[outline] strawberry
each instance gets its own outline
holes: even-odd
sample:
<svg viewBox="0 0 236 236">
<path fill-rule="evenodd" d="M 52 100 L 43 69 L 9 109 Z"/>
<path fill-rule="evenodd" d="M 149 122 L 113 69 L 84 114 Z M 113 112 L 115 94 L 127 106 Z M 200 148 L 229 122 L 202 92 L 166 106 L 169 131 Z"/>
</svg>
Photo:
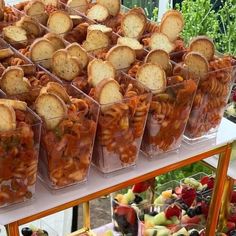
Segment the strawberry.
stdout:
<svg viewBox="0 0 236 236">
<path fill-rule="evenodd" d="M 228 217 L 228 221 L 230 221 L 236 223 L 236 214 L 232 214 Z"/>
<path fill-rule="evenodd" d="M 165 215 L 167 219 L 171 219 L 174 215 L 175 216 L 179 218 L 181 214 L 182 211 L 180 207 L 174 204 L 169 206 L 168 206 L 165 211 Z"/>
<path fill-rule="evenodd" d="M 214 187 L 214 183 L 215 181 L 214 177 L 210 177 L 208 183 L 207 182 L 208 189 L 213 189 Z"/>
<path fill-rule="evenodd" d="M 185 204 L 189 206 L 190 207 L 193 203 L 196 198 L 197 194 L 196 195 L 196 190 L 194 188 L 188 187 L 187 186 L 182 189 L 182 193 L 181 197 Z"/>
<path fill-rule="evenodd" d="M 236 191 L 233 191 L 232 194 L 231 199 L 231 203 L 236 203 Z"/>
<path fill-rule="evenodd" d="M 235 229 L 236 225 L 234 222 L 228 221 L 226 225 L 226 229 L 227 227 L 226 232 L 232 231 L 231 230 Z"/>
<path fill-rule="evenodd" d="M 144 182 L 138 183 L 134 185 L 132 189 L 133 193 L 141 193 L 146 191 L 150 186 L 150 182 L 146 181 Z"/>
<path fill-rule="evenodd" d="M 125 216 L 127 220 L 130 224 L 135 224 L 137 217 L 135 210 L 131 207 L 125 206 L 120 206 L 116 209 L 115 213 L 119 215 L 125 215 Z"/>
<path fill-rule="evenodd" d="M 208 176 L 204 176 L 200 181 L 201 184 L 203 185 L 207 185 L 209 181 L 210 178 Z"/>
</svg>

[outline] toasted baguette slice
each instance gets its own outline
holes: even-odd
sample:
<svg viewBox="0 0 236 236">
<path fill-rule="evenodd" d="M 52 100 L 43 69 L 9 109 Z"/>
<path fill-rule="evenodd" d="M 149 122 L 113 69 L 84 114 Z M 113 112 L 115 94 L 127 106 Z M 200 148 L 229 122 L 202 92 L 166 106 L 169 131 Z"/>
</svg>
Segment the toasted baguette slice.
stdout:
<svg viewBox="0 0 236 236">
<path fill-rule="evenodd" d="M 184 64 L 186 65 L 189 72 L 198 77 L 198 75 L 201 79 L 203 77 L 208 73 L 209 69 L 209 64 L 206 58 L 201 54 L 197 52 L 190 52 L 185 56 L 184 60 Z"/>
<path fill-rule="evenodd" d="M 120 45 L 128 46 L 129 47 L 133 49 L 134 50 L 141 50 L 143 49 L 143 45 L 141 44 L 140 43 L 137 39 L 125 37 L 121 37 L 119 38 L 118 39 L 117 44 Z"/>
<path fill-rule="evenodd" d="M 77 76 L 81 73 L 81 69 L 79 61 L 76 57 L 71 57 L 68 52 L 64 49 L 62 49 L 57 51 L 53 54 L 52 61 L 52 68 L 55 74 L 62 79 L 66 80 L 67 81 L 71 81 Z"/>
<path fill-rule="evenodd" d="M 44 38 L 41 38 L 37 40 L 30 46 L 29 53 L 30 59 L 34 62 L 36 62 L 42 65 L 46 68 L 50 68 L 51 64 L 51 62 L 50 62 L 55 49 L 50 41 Z"/>
<path fill-rule="evenodd" d="M 182 15 L 179 11 L 173 10 L 169 10 L 169 11 L 165 13 L 162 19 L 160 26 L 160 32 L 166 35 L 167 35 L 171 42 L 173 42 L 178 38 L 180 33 L 183 29 L 184 25 L 184 20 Z"/>
<path fill-rule="evenodd" d="M 24 78 L 24 73 L 22 69 L 16 66 L 11 66 L 7 68 L 2 75 L 0 82 L 1 89 L 8 95 L 15 95 L 29 92 L 31 87 L 31 85 L 27 78 Z"/>
<path fill-rule="evenodd" d="M 64 11 L 57 10 L 50 14 L 47 24 L 48 29 L 55 33 L 60 34 L 66 33 L 73 29 L 73 22 L 68 13 Z"/>
<path fill-rule="evenodd" d="M 115 70 L 111 63 L 107 61 L 103 61 L 99 59 L 95 59 L 91 61 L 88 66 L 88 80 L 90 84 L 94 87 L 101 81 L 105 79 L 111 78 L 115 78 Z"/>
<path fill-rule="evenodd" d="M 108 47 L 110 42 L 109 43 L 109 38 L 106 34 L 99 30 L 95 30 L 91 31 L 87 34 L 86 41 L 84 41 L 82 47 L 87 51 L 92 51 Z"/>
<path fill-rule="evenodd" d="M 88 11 L 89 5 L 87 0 L 69 0 L 67 3 L 67 8 L 69 13 L 75 14 L 74 10 L 75 11 L 76 10 L 83 13 L 86 13 L 87 9 Z"/>
<path fill-rule="evenodd" d="M 144 18 L 142 14 L 139 14 L 135 12 L 129 12 L 122 18 L 121 25 L 121 29 L 123 36 L 131 38 L 134 38 L 139 39 L 142 35 L 145 29 L 146 25 L 146 18 Z"/>
<path fill-rule="evenodd" d="M 56 7 L 58 6 L 58 0 L 42 0 L 43 3 L 46 7 L 48 5 Z"/>
<path fill-rule="evenodd" d="M 4 48 L 0 49 L 0 60 L 10 57 L 13 55 L 14 55 L 14 53 L 11 48 Z"/>
<path fill-rule="evenodd" d="M 56 82 L 49 82 L 46 87 L 43 87 L 44 91 L 42 92 L 41 93 L 42 89 L 41 88 L 40 94 L 45 93 L 45 92 L 48 93 L 54 94 L 58 96 L 66 103 L 68 103 L 70 100 L 70 98 L 65 88 L 60 84 Z M 47 89 L 44 89 L 45 88 Z"/>
<path fill-rule="evenodd" d="M 168 53 L 169 53 L 174 50 L 175 46 L 173 43 L 171 43 L 169 39 L 165 34 L 156 32 L 154 33 L 153 33 L 150 39 L 150 43 L 149 45 L 151 49 L 152 50 L 156 49 L 160 49 L 166 51 Z"/>
<path fill-rule="evenodd" d="M 120 91 L 120 86 L 115 79 L 105 79 L 99 82 L 95 88 L 95 99 L 102 105 L 104 105 L 121 101 L 123 98 L 123 96 Z"/>
<path fill-rule="evenodd" d="M 110 15 L 114 16 L 118 15 L 118 14 L 120 11 L 121 5 L 121 1 L 119 0 L 97 0 L 97 3 L 102 5 L 108 9 Z"/>
<path fill-rule="evenodd" d="M 1 116 L 0 123 L 0 131 L 5 132 L 3 131 L 8 131 L 15 130 L 16 126 L 16 116 L 15 112 L 13 108 L 4 104 L 0 104 L 0 112 Z"/>
<path fill-rule="evenodd" d="M 3 104 L 11 107 L 18 110 L 25 111 L 27 110 L 27 103 L 22 101 L 7 99 L 0 99 L 0 104 Z"/>
<path fill-rule="evenodd" d="M 198 52 L 204 56 L 205 56 L 208 61 L 212 60 L 215 54 L 215 47 L 213 41 L 209 38 L 205 36 L 199 36 L 195 38 L 190 42 L 190 43 L 189 47 L 190 51 Z"/>
<path fill-rule="evenodd" d="M 15 23 L 15 25 L 22 28 L 26 31 L 29 36 L 33 36 L 32 35 L 36 38 L 37 38 L 42 34 L 41 29 L 39 24 L 35 19 L 28 16 L 23 16 L 19 21 Z"/>
<path fill-rule="evenodd" d="M 98 22 L 102 22 L 106 20 L 108 18 L 109 14 L 108 9 L 102 5 L 98 4 L 94 5 L 93 7 L 89 9 L 87 13 L 87 17 L 92 20 L 94 20 Z"/>
<path fill-rule="evenodd" d="M 119 45 L 110 49 L 106 56 L 106 60 L 110 62 L 114 67 L 116 70 L 125 69 L 129 68 L 134 61 L 135 61 L 136 57 L 135 51 L 129 47 L 127 46 Z"/>
<path fill-rule="evenodd" d="M 145 59 L 145 63 L 149 63 L 156 64 L 160 65 L 165 71 L 169 68 L 170 60 L 168 53 L 166 51 L 159 49 L 155 49 L 157 50 L 153 50 L 149 52 Z"/>
<path fill-rule="evenodd" d="M 66 48 L 66 49 L 70 56 L 78 58 L 79 62 L 80 63 L 82 68 L 85 68 L 87 65 L 89 60 L 87 52 L 77 43 L 73 43 L 69 45 Z"/>
<path fill-rule="evenodd" d="M 91 24 L 93 25 L 89 25 L 87 30 L 89 34 L 90 31 L 97 30 L 101 31 L 109 36 L 112 32 L 112 28 L 108 27 L 104 25 L 98 24 Z"/>
<path fill-rule="evenodd" d="M 39 96 L 36 100 L 35 104 L 36 112 L 37 112 L 39 116 L 43 118 L 47 128 L 49 129 L 53 129 L 57 127 L 60 123 L 67 115 L 67 108 L 64 102 L 61 98 L 54 94 L 46 93 L 40 95 Z"/>
<path fill-rule="evenodd" d="M 150 63 L 146 63 L 140 67 L 139 68 L 136 75 L 136 79 L 147 87 L 153 91 L 153 93 L 157 93 L 161 92 L 165 90 L 167 81 L 166 80 L 166 76 L 165 72 L 159 65 Z"/>
<path fill-rule="evenodd" d="M 46 33 L 48 34 L 44 35 L 44 38 L 48 39 L 51 43 L 53 46 L 55 51 L 60 50 L 58 49 L 62 49 L 66 47 L 65 43 L 62 38 L 58 35 L 54 33 Z"/>
<path fill-rule="evenodd" d="M 27 42 L 27 32 L 23 28 L 16 26 L 11 25 L 4 28 L 3 29 L 3 38 L 7 41 L 14 44 L 14 43 L 23 42 Z"/>
</svg>

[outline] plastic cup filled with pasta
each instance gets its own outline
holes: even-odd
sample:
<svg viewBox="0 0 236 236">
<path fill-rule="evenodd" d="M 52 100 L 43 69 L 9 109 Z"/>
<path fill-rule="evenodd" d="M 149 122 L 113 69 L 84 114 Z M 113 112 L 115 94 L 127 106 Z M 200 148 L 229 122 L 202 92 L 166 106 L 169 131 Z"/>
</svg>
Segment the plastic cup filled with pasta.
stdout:
<svg viewBox="0 0 236 236">
<path fill-rule="evenodd" d="M 35 103 L 35 107 L 36 111 L 43 120 L 40 155 L 39 172 L 41 180 L 52 190 L 62 188 L 86 181 L 89 171 L 97 124 L 97 120 L 99 111 L 99 105 L 92 99 L 72 86 L 61 86 L 53 84 L 53 86 L 48 86 L 43 88 Z"/>
<path fill-rule="evenodd" d="M 185 75 L 173 75 L 173 65 L 170 61 L 168 55 L 164 58 L 161 66 L 156 60 L 151 60 L 151 62 L 145 63 L 135 66 L 129 70 L 129 74 L 133 76 L 149 88 L 152 92 L 152 99 L 148 115 L 147 122 L 141 148 L 144 153 L 149 157 L 154 157 L 155 155 L 177 150 L 180 146 L 191 108 L 193 99 L 197 88 L 198 80 L 190 78 L 186 69 Z M 152 55 L 156 54 L 155 58 L 159 58 L 160 53 L 156 51 Z M 148 53 L 146 60 L 150 59 Z"/>
<path fill-rule="evenodd" d="M 98 124 L 98 128 L 93 157 L 93 163 L 102 173 L 106 174 L 126 168 L 135 165 L 138 155 L 148 112 L 150 104 L 151 94 L 147 88 L 137 81 L 122 72 L 116 75 L 116 79 L 105 79 L 96 84 L 92 93 L 96 100 L 100 103 L 101 109 Z"/>
<path fill-rule="evenodd" d="M 16 100 L 1 98 L 0 101 L 1 118 L 0 125 L 0 208 L 3 207 L 33 199 L 37 174 L 38 164 L 38 157 L 40 140 L 41 122 L 40 118 L 31 110 L 27 107 L 27 103 Z"/>
<path fill-rule="evenodd" d="M 182 60 L 174 69 L 175 73 L 180 74 L 183 69 L 187 68 L 191 76 L 200 77 L 199 84 L 193 104 L 192 108 L 185 132 L 185 141 L 190 144 L 211 138 L 216 136 L 217 131 L 222 119 L 227 102 L 229 97 L 233 82 L 236 79 L 235 70 L 236 61 L 231 56 L 219 55 L 216 54 L 214 44 L 209 38 L 202 36 L 204 37 L 198 37 L 192 40 L 189 47 L 188 52 L 184 54 Z"/>
</svg>

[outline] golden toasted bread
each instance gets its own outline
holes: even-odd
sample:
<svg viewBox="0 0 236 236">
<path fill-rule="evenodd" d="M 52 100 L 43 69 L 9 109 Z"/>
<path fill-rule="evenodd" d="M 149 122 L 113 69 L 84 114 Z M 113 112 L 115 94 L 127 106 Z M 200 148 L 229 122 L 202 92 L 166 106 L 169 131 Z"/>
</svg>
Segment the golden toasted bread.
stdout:
<svg viewBox="0 0 236 236">
<path fill-rule="evenodd" d="M 12 25 L 11 25 L 4 28 L 2 34 L 3 34 L 3 38 L 8 42 L 13 44 L 16 43 L 22 42 L 23 44 L 26 43 L 27 43 L 27 32 L 21 27 L 16 26 Z"/>
<path fill-rule="evenodd" d="M 163 17 L 160 24 L 160 32 L 168 36 L 169 40 L 172 42 L 173 42 L 178 38 L 180 33 L 183 29 L 184 25 L 184 20 L 182 14 L 178 11 L 174 10 L 170 10 L 166 12 Z"/>
<path fill-rule="evenodd" d="M 105 6 L 98 4 L 97 4 L 93 6 L 87 11 L 87 17 L 92 20 L 94 20 L 98 22 L 102 22 L 106 20 L 108 18 L 109 14 L 108 10 Z"/>
<path fill-rule="evenodd" d="M 91 61 L 88 66 L 88 80 L 90 84 L 94 87 L 101 81 L 105 79 L 114 78 L 115 78 L 115 70 L 111 63 L 107 61 L 103 61 L 99 59 L 95 59 Z"/>
<path fill-rule="evenodd" d="M 6 99 L 0 99 L 0 104 L 6 105 L 15 109 L 25 111 L 27 110 L 27 106 L 26 102 L 16 100 Z"/>
<path fill-rule="evenodd" d="M 97 0 L 97 3 L 101 5 L 102 5 L 108 9 L 110 15 L 114 16 L 118 15 L 118 14 L 120 11 L 121 5 L 121 1 L 119 0 Z"/>
<path fill-rule="evenodd" d="M 0 123 L 0 131 L 5 132 L 3 131 L 8 131 L 15 130 L 16 126 L 16 116 L 15 112 L 13 108 L 4 104 L 0 104 L 0 112 L 1 116 Z"/>
<path fill-rule="evenodd" d="M 146 25 L 146 17 L 145 17 L 141 14 L 139 14 L 135 12 L 129 12 L 122 18 L 121 25 L 121 29 L 123 36 L 131 38 L 134 38 L 139 39 L 142 35 L 145 29 Z"/>
<path fill-rule="evenodd" d="M 62 79 L 66 80 L 67 81 L 71 81 L 77 76 L 81 73 L 81 69 L 80 65 L 79 60 L 75 57 L 70 56 L 65 49 L 62 49 L 57 51 L 53 54 L 52 61 L 52 68 L 55 74 Z"/>
<path fill-rule="evenodd" d="M 101 31 L 109 36 L 110 36 L 112 32 L 112 28 L 108 27 L 104 25 L 98 24 L 91 24 L 93 25 L 89 25 L 87 30 L 89 34 L 90 31 L 97 30 Z"/>
<path fill-rule="evenodd" d="M 159 49 L 166 51 L 168 53 L 169 53 L 174 50 L 175 46 L 169 39 L 165 34 L 156 32 L 154 33 L 153 33 L 150 39 L 149 47 L 152 49 L 150 50 Z"/>
<path fill-rule="evenodd" d="M 65 48 L 66 47 L 65 43 L 62 38 L 58 35 L 54 33 L 46 33 L 48 34 L 44 35 L 44 38 L 48 39 L 51 43 L 53 46 L 55 50 L 55 51 L 61 49 Z"/>
<path fill-rule="evenodd" d="M 215 54 L 215 47 L 213 41 L 209 38 L 205 36 L 197 36 L 199 37 L 195 37 L 190 43 L 189 47 L 190 51 L 198 52 L 205 56 L 208 61 L 212 60 Z"/>
<path fill-rule="evenodd" d="M 160 65 L 165 71 L 170 67 L 170 58 L 167 52 L 163 50 L 159 49 L 155 49 L 157 50 L 153 50 L 149 52 L 145 59 L 145 63 L 151 63 Z"/>
<path fill-rule="evenodd" d="M 134 50 L 127 46 L 119 45 L 116 46 L 110 49 L 106 56 L 106 60 L 110 62 L 114 67 L 116 70 L 125 69 L 129 68 L 136 58 L 136 55 Z"/>
<path fill-rule="evenodd" d="M 33 18 L 28 16 L 23 16 L 19 21 L 15 23 L 15 25 L 24 29 L 27 33 L 27 35 L 31 36 L 35 36 L 33 37 L 38 38 L 41 34 L 42 33 L 41 30 L 39 23 Z"/>
<path fill-rule="evenodd" d="M 129 47 L 133 49 L 134 50 L 141 50 L 143 49 L 143 45 L 141 44 L 140 43 L 137 39 L 125 37 L 121 37 L 119 38 L 118 39 L 117 44 L 120 45 L 128 46 Z"/>
<path fill-rule="evenodd" d="M 150 63 L 147 63 L 143 65 L 139 67 L 139 68 L 136 75 L 136 79 L 147 87 L 152 90 L 153 93 L 158 93 L 164 91 L 166 87 L 166 76 L 165 72 L 159 65 Z"/>
<path fill-rule="evenodd" d="M 1 89 L 8 95 L 15 95 L 29 92 L 31 87 L 31 85 L 27 78 L 24 77 L 24 73 L 22 69 L 19 67 L 15 66 L 11 66 L 7 68 L 2 75 L 0 82 Z"/>
<path fill-rule="evenodd" d="M 42 0 L 43 3 L 46 7 L 48 5 L 56 7 L 58 6 L 58 0 Z"/>
<path fill-rule="evenodd" d="M 102 105 L 118 102 L 122 100 L 123 98 L 123 96 L 120 91 L 120 86 L 115 79 L 105 79 L 101 81 L 100 81 L 95 88 L 95 99 Z"/>
<path fill-rule="evenodd" d="M 88 32 L 86 39 L 83 43 L 82 46 L 86 51 L 92 51 L 105 48 L 109 46 L 110 41 L 109 38 L 106 34 L 99 30 L 91 30 L 93 31 Z"/>
<path fill-rule="evenodd" d="M 187 66 L 187 70 L 194 75 L 201 78 L 205 76 L 208 73 L 209 69 L 209 64 L 206 58 L 201 54 L 197 52 L 190 52 L 185 56 L 184 60 L 184 64 Z"/>
<path fill-rule="evenodd" d="M 67 108 L 64 102 L 61 98 L 54 94 L 46 93 L 42 93 L 36 100 L 35 105 L 36 111 L 40 117 L 42 117 L 48 129 L 53 129 L 57 127 L 60 123 L 67 115 Z"/>
<path fill-rule="evenodd" d="M 79 63 L 80 63 L 82 68 L 85 68 L 87 65 L 89 60 L 87 52 L 77 43 L 73 43 L 69 45 L 66 48 L 66 49 L 70 56 L 78 58 Z"/>
<path fill-rule="evenodd" d="M 11 48 L 4 48 L 0 49 L 0 60 L 10 57 L 13 55 L 14 55 L 14 53 Z"/>
<path fill-rule="evenodd" d="M 52 44 L 49 40 L 44 38 L 41 38 L 37 40 L 30 46 L 29 55 L 31 60 L 38 63 L 46 68 L 50 68 L 51 64 L 51 59 L 55 49 Z"/>
<path fill-rule="evenodd" d="M 68 103 L 70 100 L 70 98 L 65 88 L 60 84 L 56 82 L 49 82 L 46 87 L 43 87 L 40 92 L 40 94 L 45 93 L 49 93 L 54 94 L 61 98 L 65 103 Z"/>
<path fill-rule="evenodd" d="M 69 13 L 75 14 L 75 10 L 83 13 L 86 13 L 87 9 L 88 11 L 89 5 L 87 0 L 69 0 L 67 3 L 67 9 Z"/>
<path fill-rule="evenodd" d="M 40 0 L 31 0 L 24 8 L 24 12 L 25 10 L 26 15 L 33 17 L 33 18 L 38 20 L 41 24 L 45 25 L 47 21 L 48 16 L 47 15 L 45 11 L 45 7 L 44 3 Z"/>
<path fill-rule="evenodd" d="M 72 30 L 73 26 L 73 22 L 68 13 L 64 11 L 58 10 L 50 14 L 49 18 L 47 22 L 47 26 L 49 29 L 51 31 L 55 33 L 60 34 L 66 33 Z"/>
</svg>

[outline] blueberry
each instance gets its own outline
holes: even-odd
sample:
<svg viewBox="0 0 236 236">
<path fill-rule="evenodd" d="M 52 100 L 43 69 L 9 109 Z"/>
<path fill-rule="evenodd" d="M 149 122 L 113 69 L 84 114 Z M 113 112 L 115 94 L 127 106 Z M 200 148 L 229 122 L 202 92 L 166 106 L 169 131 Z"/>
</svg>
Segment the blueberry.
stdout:
<svg viewBox="0 0 236 236">
<path fill-rule="evenodd" d="M 143 198 L 137 195 L 135 195 L 134 203 L 138 204 L 143 201 Z"/>
<path fill-rule="evenodd" d="M 180 203 L 180 207 L 184 210 L 187 211 L 189 207 L 188 206 L 187 204 L 183 203 L 181 205 Z"/>
<path fill-rule="evenodd" d="M 158 213 L 159 212 L 153 211 L 148 214 L 151 216 L 156 216 Z"/>
<path fill-rule="evenodd" d="M 119 202 L 115 199 L 113 200 L 112 201 L 112 207 L 115 208 L 120 204 L 116 203 Z"/>
<path fill-rule="evenodd" d="M 179 234 L 176 236 L 185 236 L 185 234 Z"/>
<path fill-rule="evenodd" d="M 158 231 L 156 230 L 154 231 L 152 236 L 157 236 L 158 235 Z"/>
<path fill-rule="evenodd" d="M 21 232 L 23 236 L 31 236 L 33 232 L 32 229 L 28 228 L 30 227 L 25 227 L 23 228 L 22 228 Z"/>
<path fill-rule="evenodd" d="M 43 234 L 46 236 L 48 236 L 49 235 L 47 231 L 45 230 L 43 230 Z"/>
<path fill-rule="evenodd" d="M 196 214 L 195 213 L 195 209 L 191 208 L 189 208 L 186 213 L 187 213 L 187 215 L 191 218 L 195 216 Z"/>
<path fill-rule="evenodd" d="M 231 230 L 228 235 L 231 236 L 236 236 L 236 230 Z"/>
<path fill-rule="evenodd" d="M 197 230 L 195 230 L 191 231 L 192 232 L 188 235 L 191 236 L 200 236 L 200 235 Z"/>
<path fill-rule="evenodd" d="M 198 215 L 202 214 L 202 210 L 201 206 L 197 206 L 195 209 L 195 214 Z"/>
</svg>

